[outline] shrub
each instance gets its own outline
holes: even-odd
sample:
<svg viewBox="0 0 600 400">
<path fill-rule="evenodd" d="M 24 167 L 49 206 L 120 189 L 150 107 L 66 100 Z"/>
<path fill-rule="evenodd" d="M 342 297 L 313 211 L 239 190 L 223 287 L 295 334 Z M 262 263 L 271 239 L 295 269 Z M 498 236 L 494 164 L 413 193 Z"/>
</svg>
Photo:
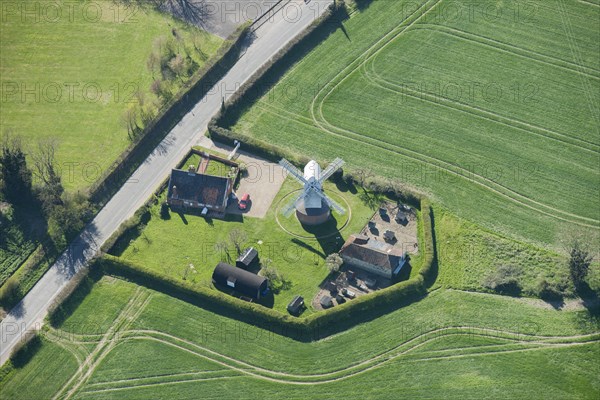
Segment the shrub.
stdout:
<svg viewBox="0 0 600 400">
<path fill-rule="evenodd" d="M 0 292 L 0 304 L 5 305 L 10 305 L 15 304 L 18 299 L 20 298 L 21 294 L 19 281 L 13 276 L 6 281 L 2 288 Z"/>
<path fill-rule="evenodd" d="M 570 257 L 569 260 L 569 269 L 572 280 L 576 288 L 580 288 L 588 275 L 590 266 L 593 260 L 593 256 L 590 254 L 589 250 L 582 245 L 579 240 L 575 240 L 569 252 Z"/>
<path fill-rule="evenodd" d="M 165 220 L 170 218 L 170 211 L 169 206 L 166 202 L 162 202 L 164 203 L 161 203 L 160 213 L 160 217 Z"/>
<path fill-rule="evenodd" d="M 492 271 L 485 276 L 482 285 L 487 288 L 502 294 L 520 295 L 521 291 L 521 287 L 518 279 L 522 276 L 522 271 L 521 267 L 510 265 L 499 265 L 496 270 Z"/>
<path fill-rule="evenodd" d="M 342 259 L 338 253 L 332 253 L 327 256 L 325 261 L 326 265 L 331 273 L 334 273 L 339 271 L 339 269 L 343 263 Z"/>
<path fill-rule="evenodd" d="M 548 279 L 542 277 L 538 279 L 536 286 L 537 288 L 537 294 L 541 299 L 548 300 L 559 300 L 563 298 L 564 293 L 560 289 L 557 284 L 549 281 Z"/>
</svg>

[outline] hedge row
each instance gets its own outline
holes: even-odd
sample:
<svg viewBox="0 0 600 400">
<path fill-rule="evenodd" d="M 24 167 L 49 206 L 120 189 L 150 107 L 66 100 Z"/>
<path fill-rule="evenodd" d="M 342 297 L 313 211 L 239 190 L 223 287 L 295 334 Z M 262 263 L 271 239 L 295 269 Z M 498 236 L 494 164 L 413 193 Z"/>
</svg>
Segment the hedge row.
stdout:
<svg viewBox="0 0 600 400">
<path fill-rule="evenodd" d="M 146 127 L 138 139 L 128 147 L 103 175 L 89 190 L 91 200 L 96 203 L 102 204 L 109 199 L 120 186 L 146 157 L 149 152 L 157 146 L 164 137 L 183 116 L 189 112 L 190 108 L 206 94 L 230 69 L 237 62 L 241 50 L 250 30 L 250 23 L 246 23 L 238 28 L 223 44 L 209 62 L 196 72 L 165 107 L 162 112 Z"/>
<path fill-rule="evenodd" d="M 141 224 L 147 223 L 150 216 L 150 208 L 157 203 L 158 198 L 166 188 L 170 178 L 166 178 L 159 186 L 157 189 L 144 204 L 144 205 L 137 210 L 132 217 L 122 223 L 119 227 L 104 243 L 101 247 L 101 252 L 105 253 L 110 252 L 112 248 L 116 245 L 123 235 L 139 228 Z M 201 151 L 196 148 L 191 148 L 186 154 L 178 163 L 175 168 L 180 169 L 184 167 L 188 158 L 193 154 L 199 154 Z"/>
<path fill-rule="evenodd" d="M 345 1 L 339 1 L 330 6 L 326 12 L 303 32 L 285 46 L 264 65 L 229 98 L 222 108 L 211 120 L 208 125 L 209 136 L 214 140 L 225 143 L 240 139 L 247 151 L 274 162 L 278 162 L 281 158 L 285 158 L 297 166 L 302 167 L 309 161 L 308 157 L 300 155 L 281 147 L 260 139 L 240 133 L 231 131 L 229 127 L 239 118 L 241 114 L 272 87 L 276 84 L 280 77 L 296 62 L 337 29 L 342 20 L 348 17 Z M 363 185 L 366 188 L 403 201 L 419 208 L 422 197 L 416 190 L 398 182 L 394 182 L 373 176 Z M 345 172 L 346 177 L 354 180 L 355 171 L 350 170 Z"/>
<path fill-rule="evenodd" d="M 214 140 L 225 143 L 235 140 L 242 141 L 246 150 L 268 160 L 275 161 L 284 158 L 299 166 L 303 166 L 310 160 L 306 157 L 296 155 L 280 147 L 246 135 L 234 133 L 227 128 L 229 122 L 236 120 L 243 111 L 257 98 L 276 83 L 278 79 L 288 66 L 298 60 L 318 43 L 334 31 L 342 19 L 348 17 L 343 1 L 331 5 L 323 14 L 301 33 L 292 40 L 281 49 L 243 84 L 227 101 L 222 108 L 211 120 L 208 125 L 209 136 Z"/>
<path fill-rule="evenodd" d="M 187 301 L 218 313 L 275 331 L 279 333 L 305 340 L 314 340 L 381 315 L 424 296 L 427 292 L 428 283 L 436 279 L 433 275 L 435 268 L 435 246 L 432 230 L 431 208 L 426 200 L 421 206 L 423 220 L 425 257 L 420 273 L 415 277 L 375 292 L 367 296 L 362 296 L 346 303 L 311 315 L 304 318 L 298 318 L 252 303 L 246 302 L 206 286 L 194 286 L 185 281 L 148 270 L 143 267 L 110 255 L 106 255 L 96 261 L 93 267 L 100 268 L 104 273 L 124 278 L 133 282 Z"/>
</svg>

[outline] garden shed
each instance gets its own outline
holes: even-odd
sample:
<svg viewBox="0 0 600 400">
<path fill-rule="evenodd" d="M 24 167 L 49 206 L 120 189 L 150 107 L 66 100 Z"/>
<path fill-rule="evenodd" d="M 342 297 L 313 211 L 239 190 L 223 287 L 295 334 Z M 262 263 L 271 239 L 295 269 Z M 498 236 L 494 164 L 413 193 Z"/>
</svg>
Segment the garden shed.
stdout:
<svg viewBox="0 0 600 400">
<path fill-rule="evenodd" d="M 237 258 L 236 262 L 236 266 L 240 268 L 246 269 L 250 269 L 254 267 L 257 267 L 260 261 L 259 259 L 258 252 L 253 246 L 244 250 L 241 255 Z"/>
</svg>

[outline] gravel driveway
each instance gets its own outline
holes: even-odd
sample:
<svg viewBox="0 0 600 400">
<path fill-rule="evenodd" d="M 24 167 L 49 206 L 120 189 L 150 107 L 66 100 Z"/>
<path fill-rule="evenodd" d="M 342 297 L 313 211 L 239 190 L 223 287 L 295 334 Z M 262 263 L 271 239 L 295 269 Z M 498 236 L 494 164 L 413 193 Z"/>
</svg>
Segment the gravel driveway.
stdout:
<svg viewBox="0 0 600 400">
<path fill-rule="evenodd" d="M 241 214 L 252 217 L 261 218 L 265 217 L 285 179 L 284 170 L 277 164 L 263 159 L 254 155 L 241 151 L 236 161 L 245 163 L 248 170 L 247 176 L 242 178 L 236 193 L 240 197 L 246 193 L 250 194 L 251 205 L 244 211 L 239 210 L 235 203 L 229 205 L 227 212 L 233 214 Z M 227 154 L 233 149 L 220 143 L 214 143 L 212 148 Z"/>
</svg>

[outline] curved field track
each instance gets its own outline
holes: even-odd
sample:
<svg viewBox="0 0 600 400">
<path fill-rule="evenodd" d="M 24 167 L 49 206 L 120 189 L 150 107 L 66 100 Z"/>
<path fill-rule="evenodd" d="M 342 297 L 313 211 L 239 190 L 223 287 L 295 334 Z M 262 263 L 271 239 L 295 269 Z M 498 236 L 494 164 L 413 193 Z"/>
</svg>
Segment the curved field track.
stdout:
<svg viewBox="0 0 600 400">
<path fill-rule="evenodd" d="M 574 335 L 553 335 L 525 334 L 509 330 L 480 328 L 465 326 L 450 326 L 434 329 L 414 336 L 367 358 L 357 359 L 350 363 L 322 373 L 292 373 L 254 364 L 169 333 L 150 329 L 131 329 L 151 299 L 150 291 L 139 288 L 114 321 L 105 334 L 99 335 L 69 334 L 61 330 L 51 329 L 45 333 L 46 337 L 71 352 L 79 365 L 79 369 L 55 395 L 53 399 L 68 399 L 87 394 L 119 391 L 123 390 L 215 380 L 226 380 L 244 376 L 263 381 L 289 385 L 310 385 L 331 383 L 352 378 L 385 365 L 393 361 L 416 362 L 528 352 L 551 348 L 564 348 L 587 345 L 600 342 L 600 332 Z M 132 341 L 150 341 L 202 359 L 217 368 L 161 374 L 159 370 L 152 376 L 108 380 L 86 383 L 108 355 L 117 349 L 119 344 Z M 429 346 L 450 338 L 483 338 L 495 341 L 488 345 L 463 345 L 456 347 L 430 350 Z M 84 344 L 96 346 L 91 352 L 85 350 Z"/>
<path fill-rule="evenodd" d="M 496 7 L 506 7 L 504 18 L 480 23 L 460 20 L 444 21 L 444 8 L 455 4 L 445 0 L 428 0 L 406 6 L 394 6 L 395 20 L 370 11 L 378 6 L 375 1 L 365 12 L 355 14 L 345 23 L 347 42 L 342 38 L 328 39 L 291 67 L 277 85 L 255 103 L 232 128 L 294 151 L 306 152 L 307 143 L 315 143 L 310 157 L 343 156 L 350 165 L 369 165 L 380 174 L 420 188 L 448 207 L 461 210 L 460 215 L 494 230 L 509 232 L 517 230 L 519 238 L 533 238 L 532 232 L 541 220 L 546 228 L 539 227 L 541 240 L 551 242 L 567 227 L 598 231 L 600 219 L 592 190 L 600 178 L 597 167 L 600 156 L 599 128 L 600 124 L 600 69 L 588 37 L 595 27 L 581 23 L 585 18 L 580 6 L 561 1 L 534 2 L 535 23 L 515 25 L 509 10 L 514 1 Z M 354 45 L 354 38 L 368 33 L 362 27 L 371 18 L 386 21 L 358 46 Z M 436 93 L 433 86 L 438 83 L 459 88 L 464 96 L 452 96 Z M 485 93 L 470 93 L 490 83 L 499 87 L 499 98 L 488 99 Z M 489 220 L 478 210 L 484 203 L 499 208 L 487 213 Z M 315 75 L 320 59 L 326 70 Z M 514 171 L 527 165 L 532 168 L 523 174 Z M 556 45 L 556 34 L 564 35 L 563 41 Z M 479 205 L 475 199 L 483 194 L 486 198 Z M 353 53 L 353 58 L 345 57 L 344 51 Z M 351 150 L 359 147 L 363 150 L 358 154 Z M 500 170 L 498 174 L 490 173 L 490 168 Z"/>
</svg>

